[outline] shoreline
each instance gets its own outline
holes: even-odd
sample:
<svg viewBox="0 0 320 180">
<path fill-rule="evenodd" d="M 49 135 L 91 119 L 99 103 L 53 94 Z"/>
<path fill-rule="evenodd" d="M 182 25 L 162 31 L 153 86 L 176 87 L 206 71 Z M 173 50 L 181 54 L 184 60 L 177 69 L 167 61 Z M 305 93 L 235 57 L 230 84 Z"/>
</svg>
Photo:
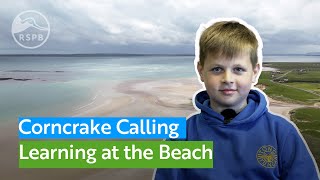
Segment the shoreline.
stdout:
<svg viewBox="0 0 320 180">
<path fill-rule="evenodd" d="M 168 116 L 180 116 L 187 117 L 191 114 L 198 111 L 193 107 L 192 98 L 195 92 L 203 88 L 196 78 L 176 78 L 174 79 L 148 80 L 127 80 L 112 84 L 105 84 L 95 88 L 97 89 L 95 96 L 91 100 L 93 101 L 80 106 L 71 108 L 75 108 L 70 115 L 73 116 Z M 153 173 L 153 169 L 18 169 L 18 129 L 17 122 L 1 123 L 0 133 L 1 157 L 2 166 L 0 171 L 4 179 L 42 179 L 51 180 L 59 178 L 66 179 L 80 179 L 84 180 L 95 179 L 135 179 L 139 180 L 143 179 L 148 180 L 152 178 Z M 307 105 L 292 104 L 274 100 L 269 98 L 269 109 L 273 112 L 285 116 L 290 120 L 289 112 L 293 109 L 306 106 Z"/>
</svg>

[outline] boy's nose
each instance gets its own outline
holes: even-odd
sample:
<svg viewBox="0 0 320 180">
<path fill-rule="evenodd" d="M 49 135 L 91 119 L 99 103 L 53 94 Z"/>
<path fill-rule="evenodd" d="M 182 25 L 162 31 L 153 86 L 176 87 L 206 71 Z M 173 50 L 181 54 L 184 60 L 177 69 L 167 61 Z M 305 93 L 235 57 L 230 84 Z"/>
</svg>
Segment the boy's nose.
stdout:
<svg viewBox="0 0 320 180">
<path fill-rule="evenodd" d="M 232 72 L 228 71 L 225 71 L 222 78 L 222 82 L 225 83 L 233 83 L 234 81 L 233 77 Z"/>
</svg>

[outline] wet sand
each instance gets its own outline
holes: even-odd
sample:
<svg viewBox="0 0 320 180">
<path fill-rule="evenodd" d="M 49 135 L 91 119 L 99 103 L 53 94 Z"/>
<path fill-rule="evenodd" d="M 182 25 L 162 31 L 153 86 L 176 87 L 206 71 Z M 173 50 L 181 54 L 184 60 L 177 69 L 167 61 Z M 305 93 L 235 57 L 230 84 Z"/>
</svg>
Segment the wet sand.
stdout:
<svg viewBox="0 0 320 180">
<path fill-rule="evenodd" d="M 85 105 L 73 109 L 70 115 L 75 116 L 168 116 L 180 116 L 187 117 L 192 113 L 196 112 L 192 104 L 192 98 L 195 92 L 203 87 L 195 79 L 172 79 L 168 80 L 141 80 L 121 82 L 112 86 L 106 84 L 98 88 L 97 93 L 93 101 Z M 12 180 L 16 179 L 33 180 L 43 179 L 48 180 L 64 179 L 75 180 L 98 180 L 102 179 L 125 180 L 129 179 L 136 180 L 151 180 L 153 173 L 153 169 L 18 169 L 18 140 L 17 133 L 18 127 L 16 123 L 1 123 L 0 132 L 1 167 L 0 167 L 1 179 L 8 179 Z M 290 104 L 270 99 L 270 110 L 289 118 L 289 111 L 304 105 Z"/>
</svg>

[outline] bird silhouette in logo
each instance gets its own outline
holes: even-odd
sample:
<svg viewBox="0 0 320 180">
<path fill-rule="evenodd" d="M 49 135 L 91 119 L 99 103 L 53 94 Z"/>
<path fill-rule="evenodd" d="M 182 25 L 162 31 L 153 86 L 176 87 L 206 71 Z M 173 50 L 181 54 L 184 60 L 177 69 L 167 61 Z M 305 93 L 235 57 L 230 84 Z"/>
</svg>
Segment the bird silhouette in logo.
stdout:
<svg viewBox="0 0 320 180">
<path fill-rule="evenodd" d="M 33 27 L 39 30 L 43 31 L 47 31 L 48 29 L 49 28 L 39 26 L 36 22 L 34 18 L 33 17 L 29 17 L 25 19 L 22 20 L 20 17 L 18 17 L 14 20 L 13 25 L 14 28 L 12 29 L 13 33 L 18 33 L 23 31 L 29 28 L 29 27 Z"/>
</svg>

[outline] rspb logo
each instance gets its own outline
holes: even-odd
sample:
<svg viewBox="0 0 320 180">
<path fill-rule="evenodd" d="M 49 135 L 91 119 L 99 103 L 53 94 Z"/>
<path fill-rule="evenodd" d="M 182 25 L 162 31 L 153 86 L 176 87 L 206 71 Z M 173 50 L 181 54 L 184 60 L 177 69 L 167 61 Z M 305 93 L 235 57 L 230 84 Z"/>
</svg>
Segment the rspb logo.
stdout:
<svg viewBox="0 0 320 180">
<path fill-rule="evenodd" d="M 34 10 L 26 10 L 28 11 L 24 11 L 17 15 L 13 21 L 11 31 L 13 38 L 17 44 L 24 48 L 30 49 L 34 49 L 39 47 L 43 45 L 47 40 L 49 36 L 50 32 L 50 26 L 49 22 L 45 16 L 39 12 Z"/>
<path fill-rule="evenodd" d="M 269 145 L 265 145 L 265 146 L 260 147 L 258 151 L 257 152 L 256 156 L 257 160 L 263 167 L 268 168 L 275 168 L 277 163 L 277 152 L 275 148 L 273 146 Z"/>
</svg>

